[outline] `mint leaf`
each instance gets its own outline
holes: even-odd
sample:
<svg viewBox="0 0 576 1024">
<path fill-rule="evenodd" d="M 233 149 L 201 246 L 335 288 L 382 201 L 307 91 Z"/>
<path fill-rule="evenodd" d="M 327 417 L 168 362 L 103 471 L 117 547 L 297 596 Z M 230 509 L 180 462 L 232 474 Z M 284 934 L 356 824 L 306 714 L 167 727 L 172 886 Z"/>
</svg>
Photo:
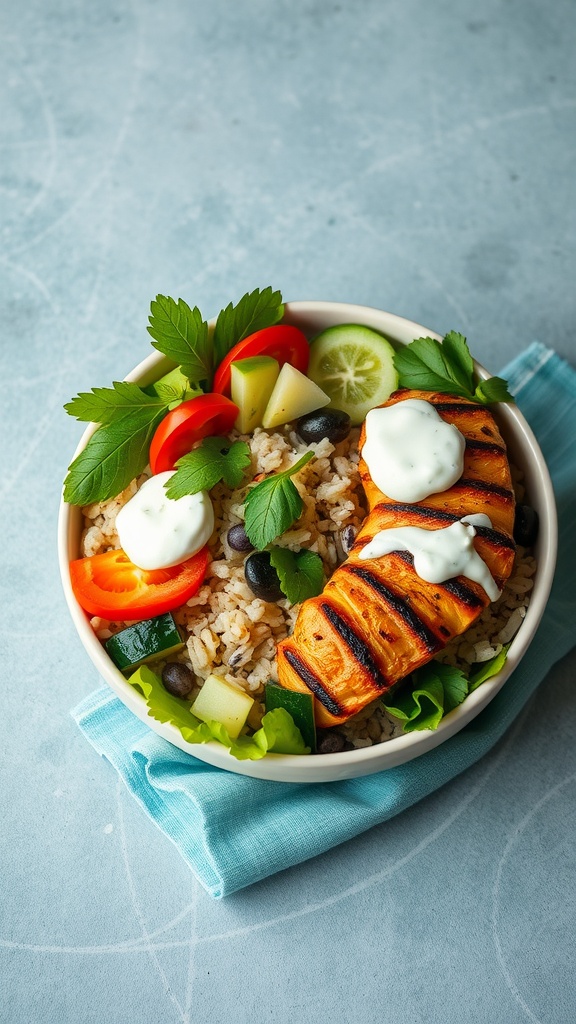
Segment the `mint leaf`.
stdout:
<svg viewBox="0 0 576 1024">
<path fill-rule="evenodd" d="M 254 486 L 248 493 L 245 504 L 245 530 L 251 542 L 257 550 L 262 550 L 275 539 L 287 530 L 292 523 L 302 514 L 303 502 L 290 477 L 301 469 L 314 456 L 314 452 L 308 452 L 290 469 L 267 478 Z"/>
<path fill-rule="evenodd" d="M 497 377 L 478 383 L 465 336 L 451 330 L 441 342 L 429 337 L 419 338 L 395 351 L 394 364 L 399 376 L 399 386 L 410 389 L 430 391 L 460 396 L 485 404 L 501 401 L 515 401 L 508 391 L 506 381 Z"/>
<path fill-rule="evenodd" d="M 507 654 L 510 644 L 506 644 L 496 656 L 483 663 L 472 672 L 470 673 L 469 686 L 469 692 L 472 692 L 481 684 L 498 673 L 505 665 L 507 658 Z"/>
<path fill-rule="evenodd" d="M 213 341 L 215 353 L 216 364 L 220 362 L 235 344 L 257 331 L 275 324 L 281 320 L 284 310 L 281 293 L 268 286 L 261 291 L 257 289 L 244 295 L 235 306 L 231 303 L 220 312 L 216 322 Z"/>
<path fill-rule="evenodd" d="M 250 466 L 251 458 L 248 443 L 241 441 L 230 442 L 226 437 L 208 437 L 203 439 L 202 444 L 178 460 L 176 472 L 167 482 L 165 486 L 169 498 L 175 499 L 204 490 L 208 491 L 222 480 L 232 489 L 240 485 L 246 469 Z"/>
<path fill-rule="evenodd" d="M 317 553 L 305 549 L 295 552 L 288 549 L 275 546 L 270 549 L 270 558 L 272 566 L 276 569 L 280 582 L 280 588 L 292 605 L 321 593 L 324 585 L 324 572 L 322 560 Z"/>
<path fill-rule="evenodd" d="M 107 424 L 145 410 L 165 411 L 170 402 L 179 397 L 174 388 L 170 397 L 164 394 L 149 395 L 139 385 L 125 381 L 113 382 L 112 388 L 95 388 L 90 392 L 80 393 L 70 402 L 64 405 L 66 412 L 80 421 Z"/>
<path fill-rule="evenodd" d="M 80 506 L 107 500 L 117 495 L 144 469 L 148 462 L 150 444 L 156 428 L 166 412 L 165 407 L 159 409 L 155 406 L 143 408 L 116 422 L 99 427 L 91 437 L 83 450 L 71 464 L 64 484 L 64 501 Z"/>
<path fill-rule="evenodd" d="M 477 386 L 474 393 L 476 399 L 484 404 L 488 404 L 498 402 L 514 402 L 513 396 L 509 393 L 508 388 L 507 381 L 499 377 L 492 377 L 485 381 L 481 381 Z"/>
<path fill-rule="evenodd" d="M 195 384 L 207 382 L 208 387 L 211 381 L 214 367 L 214 350 L 209 338 L 208 325 L 203 319 L 198 307 L 191 309 L 183 299 L 176 301 L 171 297 L 159 295 L 151 303 L 148 331 L 155 340 L 152 344 L 157 349 L 177 363 L 188 380 Z"/>
<path fill-rule="evenodd" d="M 395 696 L 393 705 L 384 703 L 385 709 L 403 722 L 403 731 L 407 732 L 436 729 L 443 717 L 461 703 L 469 692 L 468 680 L 460 669 L 434 661 L 413 672 L 410 680 Z"/>
</svg>

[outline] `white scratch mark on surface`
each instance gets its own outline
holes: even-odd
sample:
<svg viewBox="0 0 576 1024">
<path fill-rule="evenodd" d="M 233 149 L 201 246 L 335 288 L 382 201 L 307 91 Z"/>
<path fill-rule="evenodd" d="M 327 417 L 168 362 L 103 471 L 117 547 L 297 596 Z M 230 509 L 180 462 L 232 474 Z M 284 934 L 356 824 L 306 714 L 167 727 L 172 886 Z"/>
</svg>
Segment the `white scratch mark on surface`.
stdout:
<svg viewBox="0 0 576 1024">
<path fill-rule="evenodd" d="M 34 198 L 24 210 L 24 214 L 28 216 L 41 205 L 49 191 L 56 175 L 58 160 L 58 141 L 55 121 L 50 103 L 43 87 L 30 69 L 29 64 L 24 63 L 25 56 L 19 43 L 22 62 L 22 69 L 32 86 L 39 100 L 46 128 L 48 143 L 48 159 L 46 163 L 44 177 L 40 187 Z"/>
<path fill-rule="evenodd" d="M 460 142 L 480 132 L 488 132 L 498 125 L 529 118 L 549 116 L 553 114 L 576 109 L 576 100 L 565 99 L 561 101 L 515 108 L 489 117 L 480 117 L 466 124 L 459 125 L 443 131 L 439 130 L 437 125 L 433 125 L 433 140 L 414 144 L 379 160 L 375 160 L 366 170 L 367 175 L 380 173 L 390 167 L 417 159 L 424 155 L 429 155 L 431 145 L 435 148 Z"/>
<path fill-rule="evenodd" d="M 34 272 L 27 268 L 0 255 L 0 263 L 13 272 L 22 276 L 32 284 L 43 297 L 54 314 L 58 315 L 60 308 L 56 305 L 48 288 L 45 284 Z"/>
<path fill-rule="evenodd" d="M 187 947 L 193 942 L 197 946 L 238 938 L 317 913 L 387 880 L 426 849 L 450 827 L 480 794 L 494 773 L 500 768 L 531 710 L 532 701 L 528 703 L 510 731 L 500 750 L 478 782 L 443 821 L 401 858 L 383 870 L 375 873 L 325 899 L 285 914 L 248 925 L 190 939 L 158 941 L 161 935 L 165 934 L 190 914 L 194 907 L 193 903 L 188 904 L 172 919 L 155 930 L 145 931 L 145 935 L 114 944 L 102 944 L 90 946 L 41 945 L 19 942 L 0 938 L 0 947 L 17 949 L 25 951 L 58 954 L 97 955 L 114 953 L 139 952 Z"/>
<path fill-rule="evenodd" d="M 194 987 L 194 983 L 196 976 L 196 950 L 198 945 L 197 922 L 198 887 L 197 883 L 194 889 L 194 896 L 190 908 L 190 944 L 186 984 L 184 1014 L 185 1024 L 191 1024 L 191 1014 L 193 999 Z"/>
<path fill-rule="evenodd" d="M 513 997 L 532 1024 L 542 1024 L 541 1020 L 530 1008 L 522 996 L 508 968 L 499 933 L 500 913 L 500 892 L 503 870 L 512 850 L 532 820 L 536 816 L 543 806 L 556 796 L 566 785 L 576 781 L 576 773 L 573 773 L 549 789 L 525 815 L 514 829 L 507 842 L 498 864 L 492 894 L 492 936 L 499 965 L 506 984 Z"/>
<path fill-rule="evenodd" d="M 50 407 L 38 422 L 34 433 L 26 445 L 22 447 L 16 468 L 11 475 L 6 475 L 0 487 L 0 500 L 5 500 L 15 486 L 20 477 L 33 457 L 41 442 L 50 429 L 53 420 L 56 415 L 60 415 L 60 408 L 57 395 L 52 398 Z"/>
<path fill-rule="evenodd" d="M 121 152 L 131 126 L 140 91 L 143 48 L 143 33 L 140 21 L 137 16 L 136 5 L 132 2 L 132 12 L 134 17 L 136 42 L 131 63 L 132 79 L 130 85 L 124 114 L 120 120 L 116 136 L 98 171 L 87 186 L 67 208 L 64 212 L 43 229 L 39 231 L 25 242 L 12 248 L 9 252 L 14 255 L 28 250 L 53 232 L 70 218 L 97 190 L 109 174 Z"/>
<path fill-rule="evenodd" d="M 185 1013 L 171 986 L 157 955 L 156 948 L 151 941 L 137 894 L 130 866 L 127 844 L 127 839 L 125 830 L 121 796 L 123 789 L 122 779 L 118 778 L 116 792 L 120 837 L 122 854 L 130 896 L 135 914 L 141 929 L 144 950 L 149 956 L 161 980 L 164 992 L 168 997 L 176 1010 L 183 1024 L 189 1024 L 189 1019 Z"/>
</svg>

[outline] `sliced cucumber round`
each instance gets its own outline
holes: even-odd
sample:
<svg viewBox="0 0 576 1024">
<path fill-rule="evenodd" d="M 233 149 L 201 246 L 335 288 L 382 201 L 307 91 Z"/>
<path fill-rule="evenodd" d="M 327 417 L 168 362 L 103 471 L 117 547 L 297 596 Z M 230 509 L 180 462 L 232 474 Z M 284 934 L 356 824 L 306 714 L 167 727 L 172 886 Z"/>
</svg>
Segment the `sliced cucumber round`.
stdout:
<svg viewBox="0 0 576 1024">
<path fill-rule="evenodd" d="M 361 424 L 370 409 L 385 402 L 398 385 L 398 375 L 393 363 L 394 350 L 390 342 L 377 332 L 358 324 L 344 324 L 328 328 L 312 340 L 310 347 L 310 360 L 307 374 L 330 398 L 330 406 L 348 413 L 354 425 Z"/>
</svg>

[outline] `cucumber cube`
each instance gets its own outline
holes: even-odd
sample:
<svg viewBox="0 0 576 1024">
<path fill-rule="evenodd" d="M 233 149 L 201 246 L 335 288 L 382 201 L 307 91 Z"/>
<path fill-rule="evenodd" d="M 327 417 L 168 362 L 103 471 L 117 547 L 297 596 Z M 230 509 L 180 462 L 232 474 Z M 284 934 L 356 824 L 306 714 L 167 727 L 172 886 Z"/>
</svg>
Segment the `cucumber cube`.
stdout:
<svg viewBox="0 0 576 1024">
<path fill-rule="evenodd" d="M 285 363 L 281 370 L 265 410 L 262 420 L 262 424 L 265 429 L 271 429 L 291 421 L 325 406 L 330 403 L 330 398 L 319 386 L 290 364 Z"/>
<path fill-rule="evenodd" d="M 261 426 L 264 412 L 280 371 L 279 362 L 270 356 L 255 356 L 236 361 L 231 364 L 231 399 L 238 407 L 240 411 L 235 424 L 236 429 L 242 433 L 252 433 L 256 427 Z"/>
<path fill-rule="evenodd" d="M 207 678 L 191 708 L 192 714 L 203 721 L 215 721 L 221 723 L 227 730 L 231 738 L 237 738 L 245 724 L 249 713 L 254 703 L 254 699 L 222 678 L 212 674 Z"/>
</svg>

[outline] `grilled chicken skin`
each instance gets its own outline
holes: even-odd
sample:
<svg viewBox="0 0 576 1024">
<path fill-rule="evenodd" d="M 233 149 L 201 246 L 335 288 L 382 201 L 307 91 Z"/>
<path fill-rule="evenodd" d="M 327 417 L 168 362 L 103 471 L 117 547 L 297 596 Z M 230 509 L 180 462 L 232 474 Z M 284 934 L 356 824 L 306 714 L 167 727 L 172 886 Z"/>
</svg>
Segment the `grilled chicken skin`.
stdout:
<svg viewBox="0 0 576 1024">
<path fill-rule="evenodd" d="M 490 519 L 493 528 L 477 527 L 474 545 L 501 590 L 513 567 L 515 548 L 512 536 L 515 502 L 506 447 L 491 413 L 485 407 L 460 397 L 406 389 L 395 392 L 384 406 L 411 398 L 431 402 L 444 421 L 456 425 L 466 439 L 463 474 L 453 486 L 412 505 L 395 502 L 374 485 L 363 458 L 360 462 L 360 474 L 370 509 L 347 560 L 336 569 L 320 596 L 303 601 L 292 635 L 278 644 L 279 682 L 285 687 L 315 695 L 317 725 L 327 727 L 344 722 L 438 653 L 452 638 L 464 632 L 490 602 L 482 586 L 460 575 L 441 584 L 427 583 L 416 574 L 410 553 L 396 552 L 376 558 L 360 559 L 360 552 L 379 531 L 399 526 L 417 526 L 432 530 L 446 527 L 468 514 L 485 513 Z M 365 428 L 360 435 L 360 452 L 365 440 Z"/>
</svg>

